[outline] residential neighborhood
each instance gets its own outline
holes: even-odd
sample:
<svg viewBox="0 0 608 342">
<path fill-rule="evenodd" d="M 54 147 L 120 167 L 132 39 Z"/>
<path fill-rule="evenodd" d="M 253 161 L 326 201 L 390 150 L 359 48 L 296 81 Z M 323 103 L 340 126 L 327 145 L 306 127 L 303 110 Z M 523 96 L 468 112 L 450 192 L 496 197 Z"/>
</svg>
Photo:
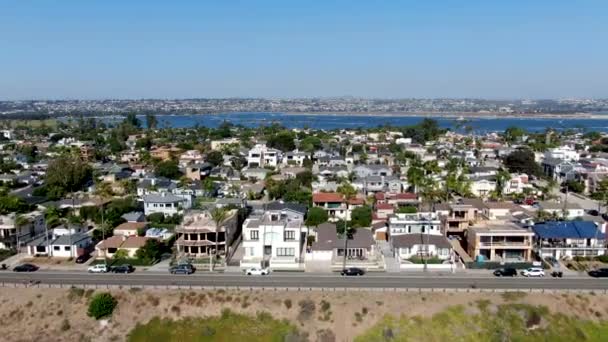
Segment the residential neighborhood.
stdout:
<svg viewBox="0 0 608 342">
<path fill-rule="evenodd" d="M 2 202 L 0 206 L 0 247 L 14 264 L 21 262 L 40 263 L 45 267 L 85 271 L 90 265 L 135 265 L 136 272 L 167 271 L 174 265 L 190 264 L 200 272 L 247 272 L 252 269 L 291 272 L 332 273 L 352 268 L 381 273 L 433 272 L 463 273 L 509 267 L 521 269 L 534 266 L 575 273 L 589 271 L 608 262 L 606 254 L 606 202 L 608 198 L 608 157 L 602 151 L 608 140 L 603 134 L 572 131 L 527 132 L 516 127 L 498 133 L 465 134 L 441 128 L 430 118 L 413 127 L 387 127 L 382 129 L 332 130 L 289 129 L 273 124 L 256 130 L 224 123 L 218 129 L 192 128 L 165 130 L 156 127 L 152 115 L 143 129 L 140 117 L 129 115 L 112 128 L 90 118 L 71 124 L 58 122 L 56 128 L 8 127 L 0 146 L 2 153 Z"/>
</svg>

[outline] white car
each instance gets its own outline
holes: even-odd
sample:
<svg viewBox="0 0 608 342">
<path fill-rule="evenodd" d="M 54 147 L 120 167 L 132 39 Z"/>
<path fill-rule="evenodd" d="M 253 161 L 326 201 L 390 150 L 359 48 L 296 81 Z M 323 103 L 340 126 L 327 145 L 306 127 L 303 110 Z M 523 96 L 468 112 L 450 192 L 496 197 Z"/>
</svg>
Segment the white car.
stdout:
<svg viewBox="0 0 608 342">
<path fill-rule="evenodd" d="M 530 268 L 523 271 L 522 270 L 522 275 L 526 277 L 544 277 L 545 275 L 545 273 L 543 269 L 541 268 Z"/>
<path fill-rule="evenodd" d="M 87 269 L 89 273 L 106 273 L 109 271 L 108 267 L 104 264 L 98 264 L 91 266 Z"/>
<path fill-rule="evenodd" d="M 270 270 L 267 268 L 250 268 L 245 271 L 246 275 L 268 275 L 270 274 Z"/>
</svg>

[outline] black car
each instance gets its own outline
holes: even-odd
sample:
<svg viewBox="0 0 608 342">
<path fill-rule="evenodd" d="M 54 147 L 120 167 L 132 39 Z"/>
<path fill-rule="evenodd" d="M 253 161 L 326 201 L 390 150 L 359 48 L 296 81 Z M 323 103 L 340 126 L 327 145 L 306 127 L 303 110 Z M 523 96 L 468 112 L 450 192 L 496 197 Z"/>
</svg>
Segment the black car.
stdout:
<svg viewBox="0 0 608 342">
<path fill-rule="evenodd" d="M 365 274 L 365 272 L 364 270 L 359 268 L 351 267 L 352 268 L 347 268 L 342 270 L 341 273 L 342 276 L 361 276 Z"/>
<path fill-rule="evenodd" d="M 85 254 L 78 256 L 75 261 L 76 263 L 80 264 L 84 263 L 91 257 L 90 254 Z"/>
<path fill-rule="evenodd" d="M 589 276 L 597 278 L 608 278 L 608 268 L 600 268 L 602 269 L 593 270 L 588 272 Z"/>
<path fill-rule="evenodd" d="M 22 264 L 13 268 L 13 271 L 16 272 L 33 272 L 38 270 L 39 268 L 38 266 L 31 264 Z"/>
<path fill-rule="evenodd" d="M 114 273 L 130 273 L 134 271 L 135 269 L 129 264 L 126 264 L 114 267 L 113 267 L 111 271 Z"/>
<path fill-rule="evenodd" d="M 598 210 L 595 210 L 591 209 L 593 210 L 588 210 L 587 213 L 592 216 L 599 216 L 600 214 Z"/>
<path fill-rule="evenodd" d="M 517 270 L 513 268 L 501 268 L 503 269 L 498 269 L 493 272 L 494 275 L 498 277 L 508 276 L 512 277 L 517 276 Z"/>
<path fill-rule="evenodd" d="M 170 268 L 169 270 L 171 274 L 190 274 L 194 273 L 195 270 L 194 267 L 188 264 L 184 264 L 180 265 L 177 265 Z"/>
</svg>

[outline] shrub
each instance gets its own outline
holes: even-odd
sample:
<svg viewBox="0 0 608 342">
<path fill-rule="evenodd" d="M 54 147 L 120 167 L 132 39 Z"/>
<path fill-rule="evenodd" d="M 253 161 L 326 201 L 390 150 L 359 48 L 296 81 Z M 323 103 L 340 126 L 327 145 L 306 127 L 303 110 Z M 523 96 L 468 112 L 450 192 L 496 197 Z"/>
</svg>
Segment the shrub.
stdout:
<svg viewBox="0 0 608 342">
<path fill-rule="evenodd" d="M 109 316 L 112 314 L 118 303 L 117 300 L 109 293 L 105 292 L 97 294 L 93 297 L 89 304 L 88 313 L 89 316 L 98 319 Z"/>
<path fill-rule="evenodd" d="M 64 319 L 60 327 L 61 331 L 66 331 L 70 330 L 71 326 L 68 320 L 66 319 Z"/>
<path fill-rule="evenodd" d="M 301 320 L 306 320 L 310 319 L 315 312 L 316 311 L 316 307 L 315 302 L 309 299 L 305 299 L 298 302 L 300 309 L 300 310 L 298 318 Z"/>
<path fill-rule="evenodd" d="M 291 299 L 285 299 L 284 302 L 285 307 L 288 309 L 290 309 L 292 307 L 292 303 Z"/>
<path fill-rule="evenodd" d="M 600 255 L 602 256 L 598 256 L 597 255 L 596 260 L 601 262 L 604 263 L 608 263 L 608 255 Z"/>
</svg>

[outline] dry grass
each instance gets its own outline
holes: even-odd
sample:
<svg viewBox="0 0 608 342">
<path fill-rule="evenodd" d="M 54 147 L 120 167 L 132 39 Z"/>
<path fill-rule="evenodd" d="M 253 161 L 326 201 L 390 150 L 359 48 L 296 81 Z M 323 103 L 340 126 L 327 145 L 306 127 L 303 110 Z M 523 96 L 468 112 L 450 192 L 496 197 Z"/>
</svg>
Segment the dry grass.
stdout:
<svg viewBox="0 0 608 342">
<path fill-rule="evenodd" d="M 4 288 L 0 293 L 0 335 L 3 341 L 45 341 L 52 335 L 54 341 L 121 341 L 137 323 L 146 323 L 154 317 L 179 319 L 185 317 L 198 317 L 221 314 L 222 310 L 229 309 L 235 312 L 254 316 L 263 311 L 276 318 L 289 320 L 308 336 L 311 341 L 350 341 L 370 329 L 387 314 L 430 317 L 452 306 L 462 305 L 468 314 L 495 310 L 497 305 L 508 302 L 513 304 L 522 303 L 546 307 L 551 312 L 559 312 L 569 316 L 597 321 L 608 318 L 608 296 L 596 294 L 582 295 L 566 295 L 536 294 L 528 296 L 491 294 L 457 293 L 428 293 L 422 298 L 418 293 L 386 294 L 375 292 L 329 293 L 315 292 L 267 292 L 203 291 L 131 290 L 127 289 L 112 291 L 119 303 L 113 317 L 104 323 L 93 320 L 86 315 L 88 301 L 92 294 L 91 290 L 73 289 L 14 289 Z M 537 317 L 528 316 L 525 323 L 534 326 L 538 321 Z"/>
</svg>

